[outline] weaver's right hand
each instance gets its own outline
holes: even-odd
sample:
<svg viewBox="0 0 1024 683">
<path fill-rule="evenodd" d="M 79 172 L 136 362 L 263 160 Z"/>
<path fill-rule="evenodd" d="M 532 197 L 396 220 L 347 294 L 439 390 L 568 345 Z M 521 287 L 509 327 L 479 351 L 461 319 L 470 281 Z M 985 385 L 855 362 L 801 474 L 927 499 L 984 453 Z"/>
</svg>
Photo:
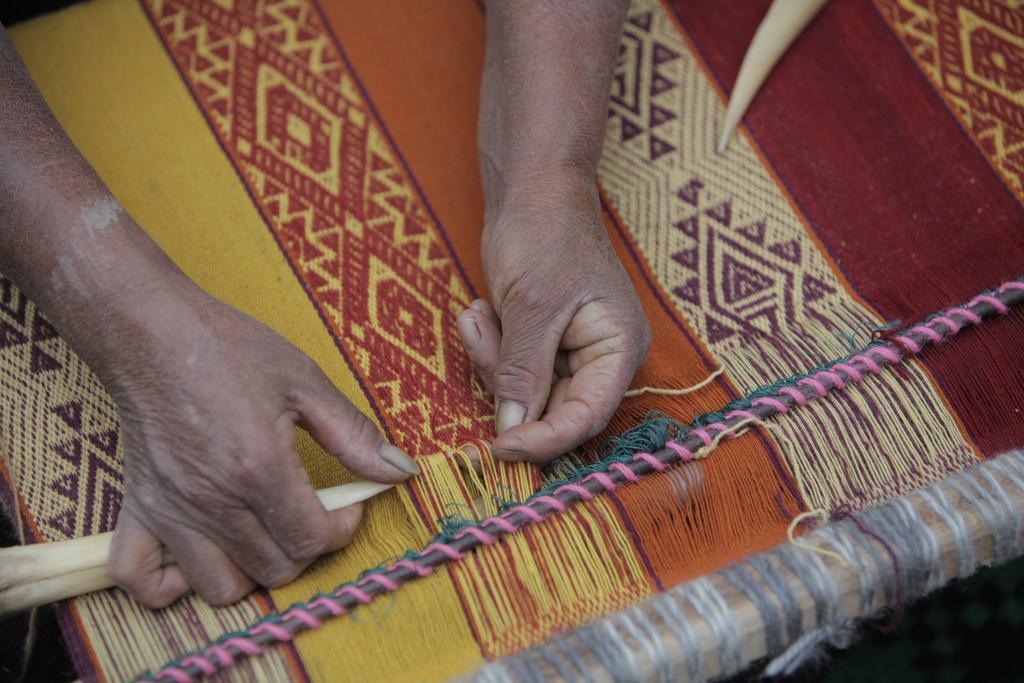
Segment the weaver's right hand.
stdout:
<svg viewBox="0 0 1024 683">
<path fill-rule="evenodd" d="M 353 537 L 362 514 L 360 505 L 328 513 L 320 504 L 295 451 L 295 424 L 304 427 L 324 448 L 360 477 L 394 483 L 419 471 L 410 457 L 384 440 L 374 425 L 344 398 L 311 359 L 266 326 L 209 297 L 190 284 L 133 293 L 132 325 L 118 331 L 124 346 L 95 365 L 119 406 L 125 457 L 125 491 L 109 565 L 111 577 L 141 603 L 154 608 L 169 604 L 191 588 L 215 606 L 236 602 L 257 584 L 274 587 L 288 582 L 319 555 L 345 546 Z M 164 546 L 173 553 L 178 565 L 160 566 Z"/>
</svg>

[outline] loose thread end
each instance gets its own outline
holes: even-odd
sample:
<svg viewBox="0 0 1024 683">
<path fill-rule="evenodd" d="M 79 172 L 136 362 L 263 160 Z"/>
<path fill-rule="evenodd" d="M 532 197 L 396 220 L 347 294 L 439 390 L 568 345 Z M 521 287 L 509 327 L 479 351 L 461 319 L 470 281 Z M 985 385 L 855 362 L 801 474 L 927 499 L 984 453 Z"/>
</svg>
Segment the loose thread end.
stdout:
<svg viewBox="0 0 1024 683">
<path fill-rule="evenodd" d="M 806 511 L 799 514 L 792 519 L 787 529 L 787 536 L 789 543 L 795 546 L 818 554 L 824 556 L 833 558 L 848 568 L 854 569 L 846 558 L 837 552 L 801 541 L 795 535 L 796 530 L 799 525 L 806 520 L 813 518 L 819 520 L 819 523 L 827 523 L 829 518 L 827 511 L 819 508 Z"/>
<path fill-rule="evenodd" d="M 674 396 L 690 394 L 704 388 L 724 373 L 724 368 L 719 368 L 703 380 L 692 386 L 679 389 L 675 389 L 645 386 L 627 391 L 623 396 L 627 398 L 631 398 L 647 394 Z"/>
</svg>

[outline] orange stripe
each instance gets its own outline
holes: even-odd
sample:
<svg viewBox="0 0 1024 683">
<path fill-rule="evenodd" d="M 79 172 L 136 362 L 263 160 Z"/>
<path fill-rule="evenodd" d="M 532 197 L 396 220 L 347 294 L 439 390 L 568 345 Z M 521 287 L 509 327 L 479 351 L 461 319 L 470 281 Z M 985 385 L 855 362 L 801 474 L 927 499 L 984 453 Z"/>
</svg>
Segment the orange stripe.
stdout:
<svg viewBox="0 0 1024 683">
<path fill-rule="evenodd" d="M 374 2 L 324 3 L 322 8 L 336 36 L 353 63 L 376 108 L 429 201 L 455 251 L 472 286 L 482 296 L 486 290 L 479 245 L 483 222 L 484 204 L 475 149 L 479 91 L 484 57 L 484 18 L 479 8 L 469 0 L 426 3 L 411 3 L 400 0 L 378 0 Z"/>
<path fill-rule="evenodd" d="M 483 209 L 475 148 L 477 102 L 484 47 L 484 20 L 479 8 L 468 2 L 423 6 L 388 0 L 325 8 L 325 12 L 381 116 L 424 191 L 473 284 L 483 291 L 478 242 Z M 634 258 L 629 245 L 614 224 L 615 210 L 607 201 L 603 202 L 611 215 L 605 221 L 614 246 L 636 287 L 654 333 L 652 349 L 634 385 L 693 385 L 709 374 L 708 350 L 677 315 L 644 260 Z M 763 547 L 784 537 L 785 517 L 777 512 L 776 495 L 782 496 L 793 510 L 800 506 L 783 481 L 791 478 L 784 465 L 771 466 L 777 459 L 766 442 L 749 437 L 733 447 L 747 469 L 741 471 L 726 463 L 710 468 L 708 476 L 718 482 L 755 480 L 756 495 L 727 497 L 736 518 L 707 516 L 709 526 L 723 539 L 747 530 L 736 547 Z M 672 397 L 644 396 L 626 400 L 597 442 L 636 425 L 651 410 L 661 410 L 686 422 L 692 415 L 721 407 L 735 397 L 735 388 L 719 383 L 708 387 L 698 396 Z M 735 554 L 722 542 L 701 544 L 699 563 L 688 564 L 692 558 L 669 557 L 655 534 L 641 532 L 631 537 L 638 552 L 656 555 L 647 566 L 671 581 L 696 567 L 715 568 Z M 652 498 L 662 510 L 671 509 L 670 490 L 652 482 L 632 487 L 620 497 L 619 517 L 624 507 L 628 518 L 650 513 L 638 501 Z M 743 519 L 758 519 L 765 508 L 775 516 L 763 526 L 749 527 Z M 674 523 L 663 514 L 658 523 Z M 632 529 L 632 522 L 623 519 L 621 523 Z"/>
<path fill-rule="evenodd" d="M 768 173 L 804 229 L 805 234 L 810 238 L 836 278 L 851 299 L 882 318 L 879 311 L 855 290 L 805 215 L 788 188 L 778 175 L 774 167 L 746 125 L 742 120 L 736 128 L 747 140 L 750 147 L 756 154 L 762 166 Z M 697 50 L 672 7 L 670 0 L 659 0 L 663 10 L 669 19 L 701 70 L 706 80 L 724 105 L 728 104 L 728 96 L 710 70 L 699 50 Z M 917 364 L 927 377 L 935 393 L 941 400 L 946 411 L 953 419 L 966 444 L 970 447 L 976 459 L 983 460 L 981 451 L 966 429 L 965 425 L 931 372 L 923 363 Z"/>
</svg>

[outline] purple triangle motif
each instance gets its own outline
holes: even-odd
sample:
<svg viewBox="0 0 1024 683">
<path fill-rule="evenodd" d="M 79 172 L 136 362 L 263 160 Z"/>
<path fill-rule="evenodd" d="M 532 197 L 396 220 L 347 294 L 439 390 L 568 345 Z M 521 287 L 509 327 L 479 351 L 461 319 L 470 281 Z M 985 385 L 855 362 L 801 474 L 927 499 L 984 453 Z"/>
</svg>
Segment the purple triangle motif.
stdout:
<svg viewBox="0 0 1024 683">
<path fill-rule="evenodd" d="M 741 263 L 729 254 L 725 252 L 722 256 L 723 270 L 723 289 L 724 299 L 726 303 L 732 304 L 764 291 L 773 286 L 773 279 Z"/>
<path fill-rule="evenodd" d="M 32 340 L 37 342 L 57 338 L 58 334 L 56 330 L 37 310 L 34 316 L 32 328 Z"/>
<path fill-rule="evenodd" d="M 700 293 L 699 282 L 697 278 L 692 278 L 683 285 L 673 288 L 672 292 L 680 298 L 693 304 L 700 305 Z"/>
<path fill-rule="evenodd" d="M 766 308 L 760 312 L 747 318 L 747 322 L 753 329 L 763 333 L 768 336 L 775 338 L 779 337 L 778 315 L 781 309 L 773 308 Z M 767 322 L 768 332 L 751 323 L 758 318 L 762 318 Z"/>
<path fill-rule="evenodd" d="M 650 96 L 654 97 L 672 88 L 677 84 L 656 73 L 652 75 L 649 90 Z"/>
<path fill-rule="evenodd" d="M 698 251 L 696 247 L 684 250 L 683 250 L 671 256 L 671 258 L 683 266 L 693 270 L 697 270 L 698 258 Z"/>
<path fill-rule="evenodd" d="M 49 486 L 51 490 L 73 501 L 76 499 L 78 477 L 74 474 L 66 474 L 58 479 L 50 482 Z"/>
<path fill-rule="evenodd" d="M 119 436 L 117 429 L 109 429 L 100 433 L 88 435 L 88 440 L 98 449 L 112 458 L 116 458 L 116 454 Z"/>
<path fill-rule="evenodd" d="M 78 400 L 52 407 L 51 411 L 59 417 L 72 429 L 77 432 L 80 432 L 82 428 L 82 403 Z"/>
<path fill-rule="evenodd" d="M 642 132 L 642 128 L 636 125 L 625 118 L 621 118 L 621 141 L 625 142 L 635 137 Z"/>
<path fill-rule="evenodd" d="M 783 259 L 795 263 L 800 263 L 801 249 L 798 240 L 791 240 L 791 241 L 774 245 L 768 247 L 769 251 Z"/>
<path fill-rule="evenodd" d="M 25 321 L 27 299 L 21 294 L 15 290 L 12 283 L 5 278 L 0 277 L 0 308 L 19 324 L 23 325 Z"/>
<path fill-rule="evenodd" d="M 806 302 L 811 302 L 822 298 L 828 294 L 832 294 L 835 290 L 822 281 L 809 275 L 805 275 L 802 284 L 802 293 Z"/>
<path fill-rule="evenodd" d="M 676 118 L 674 113 L 664 108 L 652 104 L 650 107 L 649 120 L 648 124 L 651 129 L 668 121 Z"/>
<path fill-rule="evenodd" d="M 24 343 L 29 339 L 19 330 L 5 321 L 0 321 L 0 349 Z"/>
<path fill-rule="evenodd" d="M 53 370 L 62 369 L 61 363 L 43 350 L 39 345 L 33 345 L 30 357 L 30 369 L 33 374 L 37 374 Z"/>
<path fill-rule="evenodd" d="M 732 212 L 731 211 L 731 201 L 725 201 L 718 205 L 707 209 L 706 209 L 704 213 L 726 227 L 731 225 Z"/>
<path fill-rule="evenodd" d="M 753 242 L 759 244 L 763 244 L 766 230 L 766 226 L 765 221 L 762 220 L 736 229 L 738 232 L 743 235 Z"/>
<path fill-rule="evenodd" d="M 679 189 L 676 194 L 679 199 L 693 206 L 697 206 L 699 202 L 699 190 L 703 188 L 703 182 L 697 179 L 694 179 Z"/>
<path fill-rule="evenodd" d="M 77 470 L 81 462 L 81 440 L 76 437 L 67 441 L 53 445 L 53 452 L 58 456 L 74 466 Z"/>
<path fill-rule="evenodd" d="M 695 215 L 688 218 L 680 220 L 673 224 L 675 228 L 676 228 L 688 236 L 696 239 L 698 234 L 698 229 L 697 216 Z"/>
<path fill-rule="evenodd" d="M 707 329 L 708 341 L 713 343 L 721 341 L 734 335 L 736 331 L 718 321 L 709 315 L 705 318 Z"/>
<path fill-rule="evenodd" d="M 675 150 L 676 148 L 672 145 L 660 139 L 653 135 L 650 135 L 649 153 L 651 161 L 655 161 L 662 156 Z"/>
<path fill-rule="evenodd" d="M 654 65 L 657 66 L 673 60 L 679 57 L 680 54 L 659 43 L 655 42 L 653 46 L 652 56 Z"/>
<path fill-rule="evenodd" d="M 77 536 L 75 528 L 75 512 L 73 508 L 70 508 L 64 512 L 46 519 L 46 525 L 67 537 L 73 537 Z"/>
<path fill-rule="evenodd" d="M 628 19 L 629 23 L 646 31 L 650 31 L 652 20 L 652 12 L 646 12 L 632 17 Z"/>
</svg>

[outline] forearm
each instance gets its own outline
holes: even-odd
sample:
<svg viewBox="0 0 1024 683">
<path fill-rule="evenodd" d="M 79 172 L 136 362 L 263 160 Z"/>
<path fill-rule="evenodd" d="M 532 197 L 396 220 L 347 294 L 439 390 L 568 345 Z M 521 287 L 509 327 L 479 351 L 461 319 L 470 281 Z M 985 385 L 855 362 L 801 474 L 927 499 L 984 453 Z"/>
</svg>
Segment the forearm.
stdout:
<svg viewBox="0 0 1024 683">
<path fill-rule="evenodd" d="M 110 325 L 112 316 L 126 313 L 116 302 L 129 298 L 122 295 L 142 290 L 169 279 L 185 279 L 169 260 L 129 216 L 61 128 L 37 90 L 7 34 L 0 27 L 0 270 L 30 296 L 89 363 L 104 355 L 102 331 Z"/>
<path fill-rule="evenodd" d="M 593 185 L 606 124 L 607 100 L 617 54 L 621 29 L 628 3 L 622 0 L 494 0 L 487 7 L 487 42 L 479 127 L 479 154 L 488 213 L 494 213 L 523 193 L 534 193 L 538 187 L 550 187 L 557 192 L 561 183 Z"/>
</svg>

